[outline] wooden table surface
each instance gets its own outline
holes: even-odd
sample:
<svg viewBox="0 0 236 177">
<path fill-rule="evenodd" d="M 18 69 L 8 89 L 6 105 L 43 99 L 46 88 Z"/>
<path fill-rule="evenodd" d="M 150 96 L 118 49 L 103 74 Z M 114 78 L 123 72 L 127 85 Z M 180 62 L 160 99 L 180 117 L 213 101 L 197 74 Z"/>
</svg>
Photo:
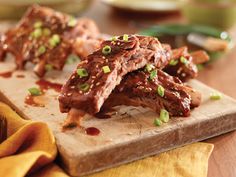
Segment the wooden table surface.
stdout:
<svg viewBox="0 0 236 177">
<path fill-rule="evenodd" d="M 156 24 L 166 22 L 173 22 L 184 21 L 183 17 L 178 13 L 174 13 L 170 15 L 156 14 L 149 15 L 137 14 L 130 14 L 123 12 L 119 12 L 115 11 L 111 8 L 103 4 L 97 0 L 93 4 L 88 11 L 81 15 L 94 19 L 100 28 L 101 32 L 116 35 L 127 33 L 134 33 L 138 31 L 142 25 L 149 24 Z M 221 91 L 226 94 L 236 99 L 236 48 L 233 49 L 221 59 L 215 62 L 199 73 L 199 75 L 197 79 L 210 86 Z M 215 147 L 209 161 L 209 166 L 208 177 L 236 177 L 236 132 L 232 132 L 221 136 L 207 140 L 206 142 L 213 143 Z M 232 35 L 236 37 L 236 30 Z"/>
</svg>

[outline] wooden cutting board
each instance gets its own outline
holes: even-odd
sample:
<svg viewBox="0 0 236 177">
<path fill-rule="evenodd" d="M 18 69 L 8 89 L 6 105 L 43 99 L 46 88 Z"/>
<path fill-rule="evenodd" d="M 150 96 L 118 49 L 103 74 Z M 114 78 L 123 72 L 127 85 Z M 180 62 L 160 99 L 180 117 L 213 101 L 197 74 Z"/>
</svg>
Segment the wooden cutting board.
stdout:
<svg viewBox="0 0 236 177">
<path fill-rule="evenodd" d="M 222 99 L 217 101 L 213 101 L 209 99 L 209 95 L 214 90 L 195 80 L 191 81 L 189 84 L 202 93 L 203 97 L 202 103 L 200 107 L 193 110 L 191 116 L 187 118 L 172 118 L 169 123 L 159 127 L 153 126 L 153 121 L 158 115 L 150 110 L 139 107 L 138 108 L 130 107 L 117 107 L 117 114 L 109 119 L 104 119 L 92 118 L 83 120 L 82 127 L 95 127 L 100 130 L 100 134 L 96 136 L 87 135 L 84 129 L 80 128 L 73 129 L 65 132 L 61 132 L 61 125 L 67 114 L 60 113 L 57 99 L 58 93 L 53 90 L 47 90 L 45 97 L 45 107 L 33 107 L 25 104 L 24 100 L 28 93 L 27 89 L 33 87 L 38 79 L 33 73 L 30 65 L 26 71 L 15 71 L 11 78 L 4 78 L 0 77 L 0 98 L 11 106 L 22 116 L 27 119 L 46 122 L 52 130 L 55 136 L 60 154 L 60 159 L 65 169 L 70 175 L 75 176 L 84 175 L 129 162 L 152 155 L 194 142 L 199 141 L 231 131 L 236 129 L 236 101 L 229 97 L 224 95 Z M 53 82 L 63 83 L 76 65 L 67 65 L 63 72 L 52 72 L 46 76 L 46 80 L 53 80 Z M 10 58 L 5 62 L 0 64 L 0 73 L 14 69 L 14 64 Z M 17 78 L 23 74 L 25 78 Z"/>
</svg>

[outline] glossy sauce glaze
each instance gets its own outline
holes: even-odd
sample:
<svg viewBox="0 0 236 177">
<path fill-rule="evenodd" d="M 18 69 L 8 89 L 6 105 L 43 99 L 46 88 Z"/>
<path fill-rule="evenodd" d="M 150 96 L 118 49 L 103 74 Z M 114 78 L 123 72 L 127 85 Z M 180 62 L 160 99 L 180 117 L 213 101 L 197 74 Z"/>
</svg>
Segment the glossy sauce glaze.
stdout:
<svg viewBox="0 0 236 177">
<path fill-rule="evenodd" d="M 52 89 L 57 92 L 60 92 L 62 87 L 62 84 L 56 83 L 51 82 L 44 79 L 41 79 L 36 82 L 36 83 L 40 88 L 42 91 L 49 90 L 47 89 Z"/>
<path fill-rule="evenodd" d="M 92 136 L 96 136 L 100 134 L 100 130 L 94 127 L 89 127 L 85 129 L 86 134 Z"/>
</svg>

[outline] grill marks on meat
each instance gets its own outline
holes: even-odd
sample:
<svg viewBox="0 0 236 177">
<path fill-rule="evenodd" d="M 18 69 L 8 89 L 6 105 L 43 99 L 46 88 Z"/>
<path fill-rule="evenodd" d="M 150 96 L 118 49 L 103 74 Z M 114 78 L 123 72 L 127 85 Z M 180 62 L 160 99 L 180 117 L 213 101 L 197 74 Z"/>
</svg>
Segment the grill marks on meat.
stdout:
<svg viewBox="0 0 236 177">
<path fill-rule="evenodd" d="M 86 54 L 95 50 L 98 46 L 100 42 L 98 39 L 99 32 L 94 22 L 90 20 L 86 19 L 75 20 L 73 27 L 69 23 L 72 17 L 55 11 L 51 9 L 34 5 L 28 10 L 17 26 L 9 30 L 1 37 L 0 50 L 0 60 L 4 60 L 7 51 L 15 56 L 16 65 L 18 69 L 24 69 L 25 63 L 30 62 L 36 64 L 34 70 L 37 75 L 41 77 L 46 73 L 45 67 L 46 63 L 52 65 L 54 69 L 61 70 L 66 62 L 67 58 L 71 53 L 75 53 L 82 57 Z M 52 47 L 49 40 L 55 34 L 59 36 L 59 41 L 56 46 Z M 38 32 L 38 37 L 32 37 L 33 32 L 36 29 L 34 25 L 38 22 L 42 23 Z M 76 41 L 84 41 L 87 40 L 91 40 L 86 46 L 84 42 L 84 45 L 78 49 L 78 45 Z M 40 53 L 40 47 L 44 49 Z M 43 33 L 47 30 L 47 34 Z"/>
<path fill-rule="evenodd" d="M 169 75 L 158 69 L 157 72 L 157 76 L 152 80 L 149 79 L 150 74 L 149 72 L 141 70 L 131 73 L 127 74 L 120 84 L 113 92 L 104 104 L 104 107 L 109 107 L 109 106 L 113 107 L 119 105 L 140 106 L 144 107 L 148 107 L 155 111 L 159 113 L 161 109 L 165 109 L 173 116 L 190 116 L 190 108 L 197 107 L 200 103 L 201 97 L 200 93 L 197 92 L 191 88 L 186 86 L 177 78 Z M 162 86 L 165 90 L 164 95 L 162 98 L 159 94 L 158 96 L 157 90 L 158 86 Z M 192 98 L 196 98 L 199 100 L 192 100 Z"/>
<path fill-rule="evenodd" d="M 105 101 L 111 93 L 114 88 L 120 83 L 124 75 L 128 73 L 144 67 L 148 62 L 152 62 L 158 67 L 166 64 L 169 57 L 166 52 L 162 47 L 160 43 L 156 38 L 140 36 L 131 35 L 126 43 L 120 36 L 116 41 L 105 41 L 101 44 L 101 48 L 89 56 L 76 67 L 79 69 L 85 69 L 89 72 L 87 77 L 80 78 L 76 72 L 73 73 L 65 85 L 63 86 L 61 94 L 59 98 L 61 112 L 68 112 L 71 108 L 75 108 L 83 111 L 90 114 L 94 114 L 98 112 Z M 104 55 L 102 52 L 103 47 L 109 45 L 111 48 L 111 53 L 108 55 Z M 85 92 L 79 89 L 80 85 L 85 83 L 89 85 L 89 89 Z M 111 71 L 108 73 L 104 73 L 102 69 L 103 66 L 109 66 Z"/>
</svg>

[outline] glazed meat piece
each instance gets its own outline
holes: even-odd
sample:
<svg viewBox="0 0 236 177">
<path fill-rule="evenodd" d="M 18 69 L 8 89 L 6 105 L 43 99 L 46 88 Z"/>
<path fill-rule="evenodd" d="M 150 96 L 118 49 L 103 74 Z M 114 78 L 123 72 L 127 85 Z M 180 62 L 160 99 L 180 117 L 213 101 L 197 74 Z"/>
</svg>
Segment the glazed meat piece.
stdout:
<svg viewBox="0 0 236 177">
<path fill-rule="evenodd" d="M 167 51 L 163 49 L 161 44 L 156 38 L 132 35 L 128 36 L 124 35 L 119 37 L 115 40 L 109 40 L 105 41 L 101 44 L 101 48 L 89 56 L 77 66 L 77 70 L 73 73 L 65 85 L 63 86 L 61 94 L 59 98 L 61 112 L 69 112 L 72 107 L 82 111 L 93 115 L 99 111 L 101 107 L 112 91 L 121 81 L 124 75 L 128 73 L 144 67 L 148 62 L 154 63 L 157 68 L 166 65 L 169 61 L 169 55 Z"/>
<path fill-rule="evenodd" d="M 188 51 L 187 47 L 184 47 L 180 48 L 172 50 L 171 59 L 169 65 L 167 65 L 164 69 L 164 71 L 173 76 L 175 76 L 177 77 L 184 82 L 191 78 L 195 78 L 197 75 L 198 70 L 194 62 L 193 63 L 193 58 L 188 52 Z"/>
<path fill-rule="evenodd" d="M 0 52 L 1 61 L 5 58 L 6 52 L 13 54 L 15 58 L 17 69 L 24 69 L 25 63 L 30 62 L 36 64 L 34 70 L 37 75 L 41 77 L 45 74 L 47 66 L 58 70 L 62 69 L 69 55 L 74 53 L 82 57 L 95 50 L 100 45 L 100 38 L 98 40 L 99 32 L 94 22 L 88 19 L 82 19 L 78 20 L 68 15 L 60 13 L 48 8 L 35 5 L 28 9 L 28 10 L 17 26 L 9 30 L 1 37 Z M 81 47 L 81 42 L 86 40 L 91 41 L 88 43 L 83 43 L 83 47 Z"/>
<path fill-rule="evenodd" d="M 173 116 L 190 116 L 190 108 L 194 107 L 199 106 L 201 99 L 201 94 L 191 88 L 186 86 L 177 78 L 169 75 L 158 69 L 154 70 L 150 73 L 157 73 L 154 75 L 149 73 L 149 72 L 142 70 L 137 71 L 127 74 L 120 84 L 113 92 L 105 102 L 103 108 L 109 107 L 113 107 L 119 105 L 137 106 L 148 107 L 155 111 L 159 113 L 161 109 L 165 109 Z"/>
</svg>

